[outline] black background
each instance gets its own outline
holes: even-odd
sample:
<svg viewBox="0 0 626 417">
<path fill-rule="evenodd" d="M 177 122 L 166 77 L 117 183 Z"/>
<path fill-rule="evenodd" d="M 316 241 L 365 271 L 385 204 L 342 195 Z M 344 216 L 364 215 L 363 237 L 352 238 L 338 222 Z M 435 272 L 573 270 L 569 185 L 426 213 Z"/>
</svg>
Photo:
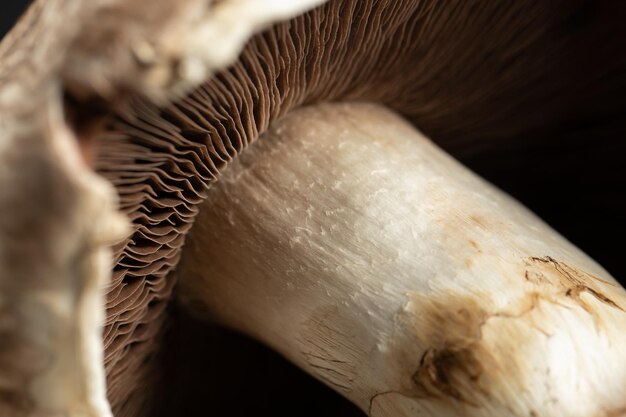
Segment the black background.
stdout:
<svg viewBox="0 0 626 417">
<path fill-rule="evenodd" d="M 11 27 L 19 16 L 26 8 L 31 2 L 23 0 L 2 0 L 0 7 L 0 37 L 4 36 L 4 35 Z"/>
</svg>

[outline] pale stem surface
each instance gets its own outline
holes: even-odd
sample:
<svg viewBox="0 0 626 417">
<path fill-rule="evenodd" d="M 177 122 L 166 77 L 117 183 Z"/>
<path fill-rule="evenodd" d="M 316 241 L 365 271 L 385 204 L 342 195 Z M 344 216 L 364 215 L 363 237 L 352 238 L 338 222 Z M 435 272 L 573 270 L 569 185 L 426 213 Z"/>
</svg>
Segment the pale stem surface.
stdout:
<svg viewBox="0 0 626 417">
<path fill-rule="evenodd" d="M 626 416 L 626 295 L 610 274 L 520 204 L 461 166 L 399 117 L 382 108 L 364 103 L 303 108 L 288 115 L 227 169 L 219 182 L 212 188 L 193 228 L 178 271 L 182 299 L 189 307 L 213 319 L 259 338 L 374 416 L 593 417 Z"/>
</svg>

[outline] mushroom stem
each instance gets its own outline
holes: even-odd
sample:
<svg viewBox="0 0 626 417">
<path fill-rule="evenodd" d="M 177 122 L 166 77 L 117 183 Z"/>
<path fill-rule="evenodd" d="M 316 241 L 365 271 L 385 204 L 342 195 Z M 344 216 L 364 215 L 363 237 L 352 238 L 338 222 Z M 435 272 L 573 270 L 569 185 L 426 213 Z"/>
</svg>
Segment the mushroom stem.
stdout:
<svg viewBox="0 0 626 417">
<path fill-rule="evenodd" d="M 616 416 L 626 415 L 626 364 L 622 359 L 626 343 L 626 297 L 623 288 L 601 267 L 513 199 L 482 180 L 436 147 L 405 121 L 383 108 L 367 104 L 340 104 L 304 108 L 293 112 L 275 125 L 267 135 L 233 163 L 209 193 L 191 233 L 178 271 L 181 299 L 190 308 L 262 340 L 374 416 Z"/>
</svg>

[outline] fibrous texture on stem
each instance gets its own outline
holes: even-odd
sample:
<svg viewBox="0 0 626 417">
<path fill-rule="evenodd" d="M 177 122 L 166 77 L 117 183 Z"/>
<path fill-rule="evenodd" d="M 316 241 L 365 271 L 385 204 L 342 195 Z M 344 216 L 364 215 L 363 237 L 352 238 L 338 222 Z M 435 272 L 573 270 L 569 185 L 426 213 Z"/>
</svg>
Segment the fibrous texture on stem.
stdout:
<svg viewBox="0 0 626 417">
<path fill-rule="evenodd" d="M 372 416 L 492 417 L 561 416 L 576 417 L 626 415 L 626 364 L 622 359 L 626 341 L 626 292 L 607 272 L 521 205 L 470 172 L 431 143 L 405 121 L 382 107 L 368 104 L 351 103 L 300 108 L 275 124 L 263 138 L 230 166 L 203 204 L 177 270 L 183 301 L 203 314 L 247 333 L 277 349 L 295 363 L 341 393 Z"/>
</svg>

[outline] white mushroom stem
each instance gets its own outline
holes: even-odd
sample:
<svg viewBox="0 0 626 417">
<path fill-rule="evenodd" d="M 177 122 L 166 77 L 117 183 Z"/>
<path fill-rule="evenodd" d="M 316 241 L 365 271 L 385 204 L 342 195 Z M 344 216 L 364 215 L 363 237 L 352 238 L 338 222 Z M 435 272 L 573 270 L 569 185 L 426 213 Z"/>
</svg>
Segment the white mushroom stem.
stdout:
<svg viewBox="0 0 626 417">
<path fill-rule="evenodd" d="M 626 415 L 626 293 L 607 272 L 524 207 L 453 160 L 402 119 L 383 108 L 363 103 L 305 108 L 291 113 L 234 163 L 212 189 L 192 231 L 179 270 L 181 297 L 190 307 L 266 342 L 299 366 L 337 390 L 373 416 L 612 417 Z"/>
</svg>

